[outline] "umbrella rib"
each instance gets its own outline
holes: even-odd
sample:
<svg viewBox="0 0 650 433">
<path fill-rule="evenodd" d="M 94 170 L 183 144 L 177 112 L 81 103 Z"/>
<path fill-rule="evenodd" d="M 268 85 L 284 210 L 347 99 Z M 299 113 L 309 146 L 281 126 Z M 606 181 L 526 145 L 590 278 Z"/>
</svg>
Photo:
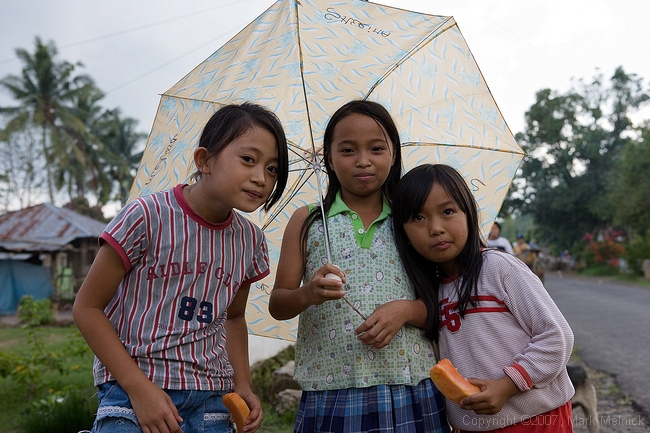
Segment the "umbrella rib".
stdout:
<svg viewBox="0 0 650 433">
<path fill-rule="evenodd" d="M 486 151 L 490 151 L 510 154 L 526 156 L 526 154 L 523 150 L 511 149 L 505 149 L 493 147 L 484 147 L 476 146 L 469 144 L 461 144 L 439 143 L 432 142 L 432 143 L 415 142 L 411 141 L 412 142 L 403 142 L 401 147 L 417 147 L 436 146 L 440 146 L 462 148 L 478 150 Z"/>
<path fill-rule="evenodd" d="M 398 61 L 380 78 L 376 82 L 369 90 L 364 98 L 367 99 L 377 86 L 382 83 L 384 79 L 414 54 L 439 36 L 457 25 L 454 20 L 454 23 L 445 27 L 440 30 L 440 27 L 444 26 L 448 22 L 454 18 L 450 16 L 446 21 L 434 30 L 426 37 L 411 49 Z"/>
</svg>

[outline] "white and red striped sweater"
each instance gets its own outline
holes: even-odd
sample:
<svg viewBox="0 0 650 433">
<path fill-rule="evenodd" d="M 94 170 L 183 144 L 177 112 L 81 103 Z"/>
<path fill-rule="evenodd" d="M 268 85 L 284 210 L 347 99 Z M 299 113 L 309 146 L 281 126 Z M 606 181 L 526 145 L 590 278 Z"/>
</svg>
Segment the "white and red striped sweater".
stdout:
<svg viewBox="0 0 650 433">
<path fill-rule="evenodd" d="M 573 347 L 574 337 L 569 325 L 539 280 L 523 262 L 510 254 L 487 249 L 483 252 L 484 262 L 478 285 L 478 297 L 476 306 L 468 305 L 463 318 L 458 314 L 455 282 L 450 280 L 441 284 L 440 305 L 441 316 L 439 346 L 441 358 L 448 358 L 465 378 L 498 379 L 507 374 L 522 392 L 509 399 L 501 411 L 495 415 L 478 415 L 472 411 L 462 410 L 458 404 L 447 400 L 447 411 L 450 423 L 456 428 L 472 431 L 487 431 L 514 424 L 563 405 L 573 396 L 574 390 L 565 368 Z"/>
</svg>

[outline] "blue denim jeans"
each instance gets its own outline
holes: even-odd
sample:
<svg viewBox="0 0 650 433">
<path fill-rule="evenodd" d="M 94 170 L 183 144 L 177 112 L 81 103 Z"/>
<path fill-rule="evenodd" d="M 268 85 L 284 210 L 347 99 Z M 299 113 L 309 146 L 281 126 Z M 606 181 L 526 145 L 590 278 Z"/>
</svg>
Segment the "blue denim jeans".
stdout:
<svg viewBox="0 0 650 433">
<path fill-rule="evenodd" d="M 180 426 L 184 433 L 232 433 L 234 429 L 230 414 L 222 402 L 222 396 L 226 392 L 210 391 L 182 390 L 165 390 L 178 410 L 179 414 L 183 420 Z M 98 393 L 99 405 L 97 415 L 92 429 L 92 433 L 106 433 L 110 432 L 129 433 L 142 433 L 128 395 L 116 381 L 111 381 L 98 386 Z"/>
</svg>

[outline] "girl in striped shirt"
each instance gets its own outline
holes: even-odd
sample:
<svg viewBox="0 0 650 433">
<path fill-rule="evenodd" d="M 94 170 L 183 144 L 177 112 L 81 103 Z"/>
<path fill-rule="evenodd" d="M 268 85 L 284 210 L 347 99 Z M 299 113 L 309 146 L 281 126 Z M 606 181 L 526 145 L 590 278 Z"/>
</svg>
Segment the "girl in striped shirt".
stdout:
<svg viewBox="0 0 650 433">
<path fill-rule="evenodd" d="M 396 190 L 393 209 L 396 244 L 408 275 L 416 291 L 425 302 L 428 310 L 426 334 L 439 344 L 440 357 L 449 359 L 462 375 L 481 388 L 480 392 L 465 398 L 457 404 L 447 399 L 447 412 L 451 426 L 461 431 L 548 432 L 572 432 L 570 399 L 574 392 L 565 368 L 573 347 L 573 334 L 567 322 L 538 279 L 523 262 L 512 255 L 485 247 L 480 234 L 477 204 L 463 177 L 452 166 L 426 164 L 412 170 L 403 177 Z"/>
<path fill-rule="evenodd" d="M 196 167 L 192 183 L 178 185 L 172 189 L 140 197 L 125 206 L 108 225 L 100 239 L 100 250 L 78 293 L 73 310 L 75 322 L 95 354 L 94 381 L 99 390 L 99 404 L 93 432 L 232 432 L 230 416 L 220 398 L 234 389 L 252 410 L 243 431 L 254 432 L 261 424 L 263 416 L 259 400 L 253 393 L 248 360 L 248 344 L 245 311 L 250 284 L 269 274 L 269 262 L 265 238 L 261 230 L 233 209 L 251 213 L 262 206 L 266 211 L 279 200 L 287 182 L 288 162 L 286 138 L 280 122 L 273 113 L 255 104 L 247 103 L 222 107 L 207 122 L 193 156 Z"/>
</svg>

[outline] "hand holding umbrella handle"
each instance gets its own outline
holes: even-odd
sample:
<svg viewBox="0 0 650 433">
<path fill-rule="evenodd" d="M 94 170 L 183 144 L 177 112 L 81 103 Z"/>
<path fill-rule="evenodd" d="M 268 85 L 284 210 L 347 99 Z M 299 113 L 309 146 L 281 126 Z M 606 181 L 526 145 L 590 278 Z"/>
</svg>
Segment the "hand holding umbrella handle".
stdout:
<svg viewBox="0 0 650 433">
<path fill-rule="evenodd" d="M 346 297 L 341 298 L 352 308 L 352 310 L 356 312 L 364 321 L 367 319 Z M 333 279 L 342 282 L 342 280 L 339 275 L 331 272 L 328 272 L 324 277 L 329 279 Z"/>
</svg>

